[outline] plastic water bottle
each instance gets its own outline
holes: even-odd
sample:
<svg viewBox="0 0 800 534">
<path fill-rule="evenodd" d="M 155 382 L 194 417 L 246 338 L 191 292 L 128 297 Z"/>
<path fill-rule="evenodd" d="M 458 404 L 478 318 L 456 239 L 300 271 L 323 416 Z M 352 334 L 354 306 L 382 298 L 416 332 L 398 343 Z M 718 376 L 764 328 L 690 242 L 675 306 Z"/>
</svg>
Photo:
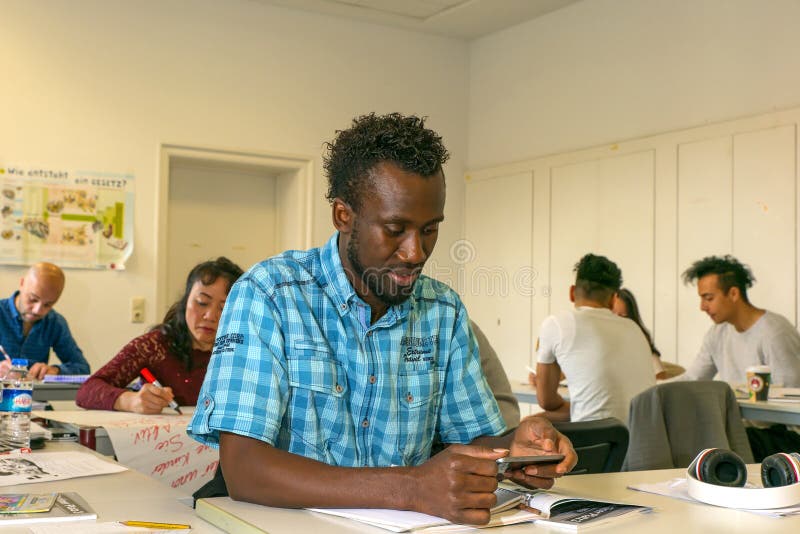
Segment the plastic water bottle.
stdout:
<svg viewBox="0 0 800 534">
<path fill-rule="evenodd" d="M 0 451 L 7 451 L 30 447 L 30 419 L 32 403 L 32 381 L 28 378 L 27 359 L 13 359 L 11 368 L 6 376 L 2 381 L 2 399 L 0 403 Z"/>
</svg>

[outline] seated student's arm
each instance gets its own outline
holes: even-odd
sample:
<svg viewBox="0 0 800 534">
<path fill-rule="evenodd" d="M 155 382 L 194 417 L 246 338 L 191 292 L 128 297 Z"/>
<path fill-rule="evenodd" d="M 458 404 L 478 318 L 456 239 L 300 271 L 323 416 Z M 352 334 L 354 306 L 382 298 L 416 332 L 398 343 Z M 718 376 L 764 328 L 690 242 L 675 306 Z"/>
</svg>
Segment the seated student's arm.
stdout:
<svg viewBox="0 0 800 534">
<path fill-rule="evenodd" d="M 76 396 L 76 404 L 82 408 L 91 409 L 126 411 L 147 414 L 159 414 L 172 400 L 172 391 L 170 387 L 158 388 L 146 383 L 139 392 L 128 391 L 125 387 L 138 376 L 142 368 L 152 366 L 153 362 L 166 357 L 164 344 L 159 341 L 161 337 L 158 332 L 150 332 L 132 340 L 122 348 L 115 357 L 91 376 L 79 389 Z"/>
<path fill-rule="evenodd" d="M 562 375 L 560 367 L 557 363 L 537 363 L 537 400 L 541 408 L 547 411 L 557 411 L 563 407 L 566 403 L 564 399 L 558 392 L 559 383 Z"/>
<path fill-rule="evenodd" d="M 700 349 L 696 357 L 687 368 L 685 373 L 679 376 L 677 380 L 710 380 L 714 378 L 718 370 L 713 360 L 713 356 L 717 350 L 715 340 L 717 339 L 715 333 L 721 325 L 714 325 L 709 329 L 704 338 Z M 743 382 L 745 377 L 741 377 Z"/>
<path fill-rule="evenodd" d="M 800 387 L 800 334 L 792 324 L 784 320 L 780 330 L 774 335 L 769 336 L 764 340 L 763 345 L 765 364 L 770 366 L 772 374 L 772 380 L 774 385 L 786 387 Z"/>
<path fill-rule="evenodd" d="M 416 511 L 442 517 L 457 523 L 484 524 L 490 519 L 488 509 L 495 504 L 494 491 L 497 485 L 495 460 L 506 455 L 508 451 L 467 445 L 452 445 L 423 464 L 412 467 L 359 468 L 333 466 L 275 448 L 263 441 L 223 431 L 220 435 L 220 461 L 230 495 L 234 499 L 279 507 L 384 508 Z"/>
<path fill-rule="evenodd" d="M 50 375 L 59 374 L 60 370 L 58 366 L 48 365 L 47 363 L 39 362 L 35 362 L 28 370 L 28 377 L 37 380 L 42 380 L 45 375 L 52 374 Z"/>
<path fill-rule="evenodd" d="M 563 375 L 557 358 L 563 333 L 558 319 L 553 315 L 544 320 L 541 326 L 536 346 L 537 365 L 536 370 L 536 387 L 538 404 L 545 410 L 555 412 L 564 409 L 565 402 L 563 398 L 558 392 L 559 383 Z"/>
</svg>

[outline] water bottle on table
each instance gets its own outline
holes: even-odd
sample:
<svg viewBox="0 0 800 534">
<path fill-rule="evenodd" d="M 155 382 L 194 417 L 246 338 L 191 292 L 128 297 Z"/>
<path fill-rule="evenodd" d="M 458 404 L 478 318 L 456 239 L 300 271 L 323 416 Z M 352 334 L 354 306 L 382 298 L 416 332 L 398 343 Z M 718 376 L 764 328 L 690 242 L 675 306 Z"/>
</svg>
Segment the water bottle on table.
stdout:
<svg viewBox="0 0 800 534">
<path fill-rule="evenodd" d="M 30 420 L 32 401 L 32 381 L 28 377 L 28 359 L 13 359 L 11 368 L 6 376 L 2 381 L 2 398 L 0 402 L 0 452 L 30 447 Z"/>
</svg>

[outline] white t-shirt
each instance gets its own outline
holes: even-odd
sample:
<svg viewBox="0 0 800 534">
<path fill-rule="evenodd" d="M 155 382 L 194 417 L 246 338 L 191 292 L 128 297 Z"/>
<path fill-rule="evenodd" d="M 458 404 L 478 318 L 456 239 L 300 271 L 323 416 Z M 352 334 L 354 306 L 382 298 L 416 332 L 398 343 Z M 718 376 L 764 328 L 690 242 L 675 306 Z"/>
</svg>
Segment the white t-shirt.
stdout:
<svg viewBox="0 0 800 534">
<path fill-rule="evenodd" d="M 767 310 L 751 327 L 743 332 L 737 332 L 734 326 L 728 323 L 714 324 L 705 336 L 699 353 L 687 370 L 682 379 L 693 380 L 712 379 L 718 373 L 719 379 L 735 384 L 746 383 L 746 368 L 755 365 L 768 365 L 771 369 L 771 379 L 773 386 L 800 387 L 800 333 L 785 317 Z"/>
<path fill-rule="evenodd" d="M 629 319 L 617 316 L 607 308 L 580 307 L 545 319 L 540 330 L 537 360 L 541 363 L 558 363 L 568 382 L 571 421 L 584 421 L 615 417 L 627 424 L 630 401 L 634 396 L 655 384 L 650 347 L 639 327 Z"/>
</svg>

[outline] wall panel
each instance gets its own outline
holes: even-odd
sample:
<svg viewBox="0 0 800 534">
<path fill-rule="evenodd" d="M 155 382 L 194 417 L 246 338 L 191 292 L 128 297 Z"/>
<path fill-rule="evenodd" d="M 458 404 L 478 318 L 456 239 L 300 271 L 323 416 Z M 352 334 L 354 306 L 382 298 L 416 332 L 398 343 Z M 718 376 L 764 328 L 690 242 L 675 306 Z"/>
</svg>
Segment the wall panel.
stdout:
<svg viewBox="0 0 800 534">
<path fill-rule="evenodd" d="M 465 276 L 462 293 L 470 317 L 478 323 L 492 343 L 509 375 L 518 376 L 528 363 L 531 349 L 531 311 L 530 300 L 535 292 L 536 274 L 532 267 L 531 246 L 532 220 L 532 174 L 528 172 L 496 177 L 489 180 L 466 182 L 466 209 L 473 215 L 466 220 L 464 241 L 453 246 L 450 251 L 454 261 L 463 263 Z"/>
<path fill-rule="evenodd" d="M 663 359 L 689 365 L 712 321 L 700 311 L 695 285 L 684 286 L 680 274 L 694 261 L 708 255 L 733 254 L 752 267 L 758 281 L 750 293 L 754 305 L 781 313 L 797 325 L 798 297 L 798 205 L 797 170 L 800 159 L 796 132 L 800 116 L 799 108 L 524 161 L 470 173 L 466 211 L 467 235 L 479 224 L 493 225 L 497 218 L 479 199 L 496 201 L 506 220 L 514 220 L 516 229 L 472 263 L 471 270 L 487 264 L 518 270 L 525 254 L 506 260 L 507 250 L 531 251 L 530 265 L 537 274 L 537 291 L 529 297 L 530 335 L 535 340 L 542 320 L 549 314 L 569 308 L 568 289 L 573 280 L 572 267 L 586 251 L 607 255 L 621 266 L 625 285 L 637 295 L 646 327 L 652 330 Z M 516 355 L 527 345 L 522 336 L 496 331 L 487 333 L 491 342 Z M 517 356 L 509 359 L 500 351 L 509 376 L 523 375 Z M 520 177 L 534 173 L 532 204 L 528 182 Z M 531 234 L 521 227 L 531 221 Z M 518 296 L 512 308 L 522 308 Z M 530 205 L 535 213 L 522 212 Z M 493 306 L 503 307 L 502 301 L 494 301 Z"/>
</svg>

